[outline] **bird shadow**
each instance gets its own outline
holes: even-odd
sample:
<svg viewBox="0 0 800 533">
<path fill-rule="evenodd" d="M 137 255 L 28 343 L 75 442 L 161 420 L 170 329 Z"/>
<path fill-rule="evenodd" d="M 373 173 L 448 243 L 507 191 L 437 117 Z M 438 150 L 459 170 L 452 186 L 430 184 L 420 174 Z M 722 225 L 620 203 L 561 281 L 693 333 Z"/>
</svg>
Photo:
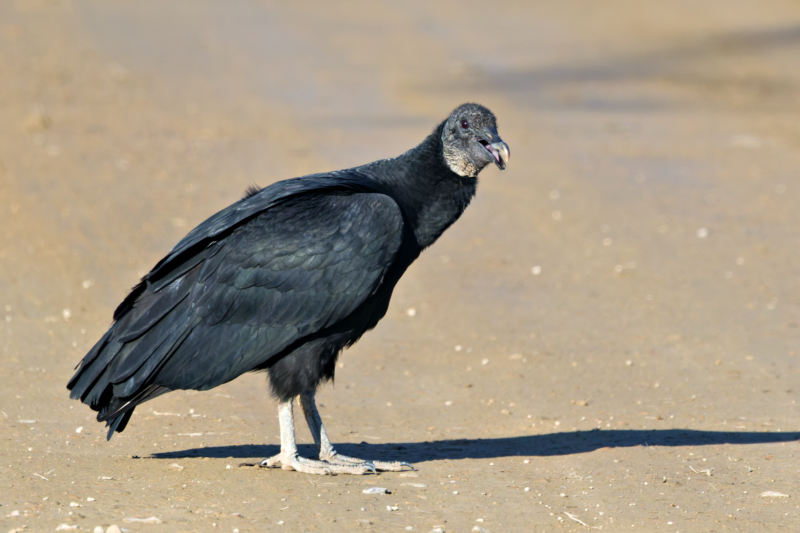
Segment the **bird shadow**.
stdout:
<svg viewBox="0 0 800 533">
<path fill-rule="evenodd" d="M 577 431 L 523 436 L 481 439 L 461 439 L 397 443 L 344 443 L 336 444 L 337 451 L 345 455 L 386 460 L 400 460 L 412 463 L 433 460 L 488 459 L 515 456 L 563 456 L 590 452 L 603 448 L 620 448 L 640 446 L 664 446 L 668 447 L 730 444 L 739 445 L 800 441 L 800 432 L 757 432 L 711 431 L 680 429 L 648 430 L 595 430 Z M 261 459 L 275 455 L 280 451 L 279 445 L 245 445 L 214 446 L 156 453 L 149 457 L 157 459 L 171 459 L 200 457 L 215 458 Z M 299 445 L 298 449 L 301 455 L 308 457 L 316 454 L 313 445 Z"/>
</svg>

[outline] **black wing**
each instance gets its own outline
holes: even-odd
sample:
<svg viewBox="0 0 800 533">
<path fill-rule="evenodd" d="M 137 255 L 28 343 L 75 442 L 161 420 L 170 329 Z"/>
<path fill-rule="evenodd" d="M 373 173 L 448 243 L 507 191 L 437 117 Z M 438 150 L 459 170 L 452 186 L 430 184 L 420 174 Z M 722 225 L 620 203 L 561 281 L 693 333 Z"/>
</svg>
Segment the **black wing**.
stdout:
<svg viewBox="0 0 800 533">
<path fill-rule="evenodd" d="M 223 236 L 233 228 L 273 207 L 298 196 L 312 193 L 316 194 L 356 192 L 386 192 L 381 185 L 351 169 L 331 173 L 305 176 L 278 182 L 257 192 L 249 188 L 244 198 L 210 217 L 187 234 L 153 269 L 145 278 L 148 283 L 154 290 L 158 290 L 184 273 L 201 261 L 205 256 L 203 252 L 208 243 Z M 115 319 L 125 305 L 124 301 L 115 313 Z"/>
<path fill-rule="evenodd" d="M 351 314 L 377 290 L 401 246 L 404 221 L 399 207 L 389 196 L 376 192 L 356 192 L 364 185 L 337 187 L 328 182 L 325 189 L 310 187 L 281 196 L 269 188 L 222 211 L 191 232 L 145 278 L 114 314 L 117 321 L 86 356 L 68 386 L 72 395 L 99 411 L 98 420 L 108 420 L 112 430 L 122 431 L 135 405 L 173 389 L 211 389 L 263 364 L 288 345 L 332 325 Z M 261 211 L 248 203 L 261 197 Z M 280 183 L 285 193 L 286 184 L 297 186 L 298 179 Z"/>
</svg>

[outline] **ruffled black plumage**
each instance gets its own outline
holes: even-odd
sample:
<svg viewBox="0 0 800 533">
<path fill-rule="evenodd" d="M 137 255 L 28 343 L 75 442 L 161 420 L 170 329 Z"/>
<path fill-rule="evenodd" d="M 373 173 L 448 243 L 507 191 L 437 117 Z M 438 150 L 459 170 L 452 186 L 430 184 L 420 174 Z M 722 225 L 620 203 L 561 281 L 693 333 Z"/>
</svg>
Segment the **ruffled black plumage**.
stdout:
<svg viewBox="0 0 800 533">
<path fill-rule="evenodd" d="M 84 358 L 68 385 L 72 397 L 88 404 L 109 427 L 108 437 L 124 429 L 137 405 L 174 389 L 208 390 L 252 370 L 267 370 L 274 395 L 284 400 L 317 387 L 319 383 L 333 377 L 338 352 L 357 341 L 364 332 L 374 327 L 386 312 L 394 286 L 414 259 L 462 214 L 476 191 L 476 177 L 455 174 L 442 156 L 447 120 L 417 147 L 399 157 L 341 171 L 290 179 L 262 189 L 251 186 L 243 199 L 210 217 L 190 232 L 137 285 L 114 312 L 114 324 Z"/>
</svg>

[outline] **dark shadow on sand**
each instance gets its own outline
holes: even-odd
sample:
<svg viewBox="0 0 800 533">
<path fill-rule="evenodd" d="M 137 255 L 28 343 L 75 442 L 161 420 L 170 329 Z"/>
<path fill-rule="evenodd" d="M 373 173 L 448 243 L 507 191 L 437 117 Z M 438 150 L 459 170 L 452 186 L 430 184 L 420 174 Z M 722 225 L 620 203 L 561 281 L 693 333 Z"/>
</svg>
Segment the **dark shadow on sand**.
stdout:
<svg viewBox="0 0 800 533">
<path fill-rule="evenodd" d="M 615 448 L 641 446 L 699 446 L 728 444 L 741 445 L 800 441 L 800 432 L 760 432 L 704 431 L 684 429 L 649 430 L 598 430 L 580 431 L 488 439 L 465 439 L 407 443 L 336 443 L 336 449 L 342 454 L 359 457 L 407 461 L 413 463 L 431 460 L 486 459 L 514 456 L 562 456 L 589 452 L 602 448 Z M 151 458 L 168 459 L 199 457 L 259 460 L 277 454 L 279 450 L 279 445 L 232 445 L 197 448 L 152 454 Z M 308 457 L 314 455 L 313 445 L 299 445 L 300 454 Z"/>
</svg>

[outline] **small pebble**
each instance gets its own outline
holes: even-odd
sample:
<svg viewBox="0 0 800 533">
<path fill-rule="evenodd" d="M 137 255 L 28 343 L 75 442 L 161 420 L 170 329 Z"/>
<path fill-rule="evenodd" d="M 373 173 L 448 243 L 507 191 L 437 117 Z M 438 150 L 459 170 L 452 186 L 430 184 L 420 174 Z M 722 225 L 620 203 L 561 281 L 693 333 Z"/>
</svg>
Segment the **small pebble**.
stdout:
<svg viewBox="0 0 800 533">
<path fill-rule="evenodd" d="M 532 274 L 535 275 L 540 275 L 542 271 L 542 267 L 538 265 L 532 267 Z"/>
<path fill-rule="evenodd" d="M 787 494 L 782 493 L 775 491 L 765 491 L 761 493 L 760 494 L 761 497 L 772 497 L 787 498 L 790 496 Z"/>
<path fill-rule="evenodd" d="M 96 526 L 93 531 L 93 533 L 104 533 L 102 526 Z"/>
<path fill-rule="evenodd" d="M 70 507 L 82 507 L 81 505 L 76 502 L 70 502 Z"/>
<path fill-rule="evenodd" d="M 703 239 L 707 237 L 709 233 L 707 228 L 701 228 L 697 230 L 697 237 Z"/>
<path fill-rule="evenodd" d="M 54 530 L 59 531 L 71 530 L 75 530 L 79 527 L 76 525 L 61 524 Z"/>
<path fill-rule="evenodd" d="M 524 490 L 525 492 L 529 492 L 530 491 L 530 487 L 525 487 Z"/>
<path fill-rule="evenodd" d="M 362 491 L 365 494 L 390 494 L 390 493 L 387 488 L 377 487 L 369 487 L 371 488 L 367 488 Z"/>
<path fill-rule="evenodd" d="M 396 511 L 398 510 L 398 506 L 386 506 L 387 511 L 391 512 Z"/>
<path fill-rule="evenodd" d="M 416 316 L 416 312 L 417 313 L 415 308 L 410 308 L 408 309 L 407 310 L 407 314 L 409 317 L 413 317 Z"/>
<path fill-rule="evenodd" d="M 120 527 L 115 524 L 113 524 L 107 528 L 105 533 L 122 533 Z"/>
<path fill-rule="evenodd" d="M 24 129 L 30 133 L 41 131 L 49 128 L 52 124 L 52 120 L 42 105 L 37 105 L 28 117 L 22 123 Z"/>
<path fill-rule="evenodd" d="M 87 501 L 90 502 L 91 502 L 95 501 L 95 498 L 91 497 L 87 497 Z"/>
<path fill-rule="evenodd" d="M 489 363 L 489 359 L 488 358 L 484 358 L 483 360 L 482 358 L 481 364 L 483 365 L 487 365 Z"/>
<path fill-rule="evenodd" d="M 151 516 L 151 517 L 143 519 L 137 518 L 124 518 L 123 521 L 126 522 L 135 522 L 151 524 L 159 524 L 163 522 L 155 516 Z"/>
<path fill-rule="evenodd" d="M 82 427 L 77 427 L 79 428 L 75 428 L 77 429 L 75 430 L 77 434 L 83 433 L 82 432 L 84 428 Z"/>
</svg>

